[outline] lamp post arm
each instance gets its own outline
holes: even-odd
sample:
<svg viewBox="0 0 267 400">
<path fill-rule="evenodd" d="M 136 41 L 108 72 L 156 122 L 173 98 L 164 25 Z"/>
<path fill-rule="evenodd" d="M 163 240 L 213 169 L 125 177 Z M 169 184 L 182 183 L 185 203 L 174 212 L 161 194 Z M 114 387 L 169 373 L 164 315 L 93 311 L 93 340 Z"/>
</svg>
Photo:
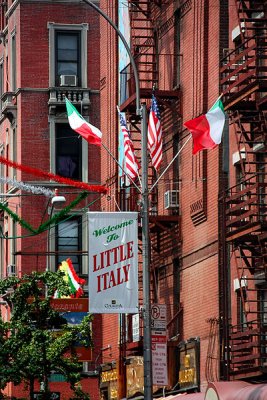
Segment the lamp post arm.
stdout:
<svg viewBox="0 0 267 400">
<path fill-rule="evenodd" d="M 136 94 L 136 115 L 140 115 L 141 114 L 140 105 L 140 86 L 137 68 L 136 64 L 130 49 L 126 40 L 122 33 L 114 23 L 109 17 L 107 14 L 106 14 L 97 6 L 91 1 L 89 0 L 82 0 L 89 5 L 102 16 L 106 19 L 106 20 L 114 29 L 115 30 L 122 41 L 129 56 L 131 65 L 132 66 L 135 80 Z"/>
</svg>

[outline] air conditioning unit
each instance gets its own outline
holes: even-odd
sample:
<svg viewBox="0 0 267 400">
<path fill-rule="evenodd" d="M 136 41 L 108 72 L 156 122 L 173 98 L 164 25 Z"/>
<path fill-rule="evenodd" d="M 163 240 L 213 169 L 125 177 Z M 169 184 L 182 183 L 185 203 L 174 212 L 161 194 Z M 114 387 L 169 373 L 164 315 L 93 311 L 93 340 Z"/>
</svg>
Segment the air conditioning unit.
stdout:
<svg viewBox="0 0 267 400">
<path fill-rule="evenodd" d="M 77 86 L 77 76 L 75 75 L 60 75 L 60 86 Z"/>
<path fill-rule="evenodd" d="M 178 202 L 179 198 L 179 191 L 177 190 L 170 190 L 166 192 L 165 191 L 164 198 L 164 203 L 165 209 L 176 208 L 180 207 L 179 206 Z"/>
<path fill-rule="evenodd" d="M 7 266 L 7 275 L 8 277 L 12 277 L 16 276 L 16 266 L 12 264 L 11 264 Z"/>
</svg>

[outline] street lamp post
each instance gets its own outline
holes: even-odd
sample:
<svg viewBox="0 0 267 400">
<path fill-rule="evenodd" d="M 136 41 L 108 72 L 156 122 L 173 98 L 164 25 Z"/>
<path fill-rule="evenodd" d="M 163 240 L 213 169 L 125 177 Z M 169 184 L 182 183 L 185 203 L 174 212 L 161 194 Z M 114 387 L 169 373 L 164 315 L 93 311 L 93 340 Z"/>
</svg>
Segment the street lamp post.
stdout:
<svg viewBox="0 0 267 400">
<path fill-rule="evenodd" d="M 143 310 L 142 310 L 144 325 L 143 354 L 144 360 L 144 400 L 152 400 L 152 363 L 151 340 L 151 324 L 150 301 L 150 281 L 149 258 L 149 226 L 148 203 L 148 183 L 147 174 L 148 170 L 147 165 L 148 161 L 147 156 L 147 116 L 146 105 L 140 102 L 140 86 L 138 73 L 135 61 L 126 40 L 121 32 L 111 19 L 97 6 L 91 0 L 83 0 L 105 19 L 114 29 L 122 41 L 125 47 L 129 57 L 135 79 L 136 99 L 136 114 L 141 117 L 141 129 L 142 151 L 141 161 L 142 169 L 142 186 L 141 190 L 142 204 L 141 216 L 142 230 L 142 256 L 143 278 Z"/>
</svg>

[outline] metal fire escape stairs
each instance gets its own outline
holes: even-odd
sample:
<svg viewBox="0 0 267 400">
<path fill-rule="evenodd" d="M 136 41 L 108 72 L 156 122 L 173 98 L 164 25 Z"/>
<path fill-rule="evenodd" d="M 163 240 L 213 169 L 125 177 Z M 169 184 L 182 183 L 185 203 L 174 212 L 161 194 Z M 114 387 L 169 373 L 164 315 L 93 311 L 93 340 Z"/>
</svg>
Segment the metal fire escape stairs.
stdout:
<svg viewBox="0 0 267 400">
<path fill-rule="evenodd" d="M 164 8 L 169 6 L 170 1 L 142 0 L 128 0 L 128 4 L 130 21 L 130 46 L 137 68 L 140 84 L 140 93 L 141 101 L 147 105 L 147 109 L 149 112 L 153 88 L 157 98 L 161 116 L 173 101 L 179 101 L 180 92 L 178 90 L 174 91 L 168 91 L 158 90 L 158 81 L 159 77 L 158 68 L 158 60 L 157 29 L 158 17 Z M 150 256 L 151 274 L 151 302 L 157 302 L 157 278 L 159 273 L 158 268 L 164 265 L 167 257 L 173 254 L 180 244 L 179 223 L 179 215 L 160 215 L 158 208 L 158 191 L 156 185 L 149 197 L 149 231 L 151 242 L 151 252 Z M 137 158 L 141 161 L 141 122 L 139 118 L 136 114 L 135 102 L 136 98 L 135 87 L 133 72 L 130 64 L 120 73 L 124 75 L 123 80 L 127 86 L 127 95 L 123 102 L 120 106 L 120 110 L 125 113 L 128 124 L 128 128 Z M 138 202 L 138 193 L 136 189 L 132 187 L 129 189 L 122 189 L 125 209 L 141 211 Z M 148 171 L 148 187 L 150 188 L 156 179 L 156 173 L 149 160 Z M 139 299 L 142 304 L 142 294 L 143 290 L 142 275 L 140 272 L 139 277 Z M 173 311 L 178 314 L 174 321 L 171 320 L 172 327 L 181 314 L 181 309 Z M 141 263 L 138 270 L 142 271 Z M 140 235 L 140 245 L 142 240 Z"/>
<path fill-rule="evenodd" d="M 239 314 L 235 325 L 230 325 L 228 342 L 230 346 L 230 356 L 228 360 L 228 374 L 231 380 L 259 376 L 267 372 L 267 257 L 267 157 L 266 153 L 267 137 L 267 127 L 266 123 L 267 107 L 267 11 L 263 1 L 257 0 L 236 0 L 241 36 L 241 44 L 224 58 L 221 70 L 221 83 L 224 96 L 225 107 L 229 114 L 229 119 L 234 131 L 238 150 L 242 177 L 236 186 L 229 188 L 224 197 L 225 223 L 225 241 L 229 244 L 231 251 L 231 258 L 230 263 L 234 268 L 238 283 L 239 307 Z"/>
</svg>

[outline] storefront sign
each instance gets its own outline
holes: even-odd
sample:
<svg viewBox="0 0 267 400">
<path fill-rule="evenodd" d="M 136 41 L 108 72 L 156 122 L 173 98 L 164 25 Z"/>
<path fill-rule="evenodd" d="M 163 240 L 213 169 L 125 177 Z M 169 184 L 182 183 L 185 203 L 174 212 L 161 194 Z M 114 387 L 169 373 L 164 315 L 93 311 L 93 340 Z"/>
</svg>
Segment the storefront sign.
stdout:
<svg viewBox="0 0 267 400">
<path fill-rule="evenodd" d="M 88 279 L 89 283 L 89 312 L 94 313 L 138 313 L 138 237 L 137 233 L 138 221 L 138 213 L 134 212 L 88 212 L 89 226 L 89 275 Z"/>
<path fill-rule="evenodd" d="M 33 398 L 37 400 L 43 400 L 48 397 L 46 396 L 45 396 L 44 392 L 34 392 L 33 394 Z M 60 400 L 60 392 L 51 392 L 49 395 L 49 400 Z"/>
<path fill-rule="evenodd" d="M 136 393 L 144 393 L 144 372 L 143 357 L 141 356 L 135 356 L 137 357 L 132 357 L 127 359 L 126 371 L 127 389 L 127 398 L 133 397 Z"/>
<path fill-rule="evenodd" d="M 52 308 L 59 312 L 70 312 L 68 311 L 77 312 L 88 312 L 88 299 L 86 298 L 73 298 L 63 299 L 57 298 L 59 299 L 51 299 L 50 302 Z"/>
<path fill-rule="evenodd" d="M 100 385 L 101 393 L 106 393 L 108 397 L 109 400 L 117 400 L 118 398 L 118 381 L 117 383 L 118 376 L 117 369 L 109 369 L 101 372 L 100 377 Z M 107 397 L 103 395 L 103 399 Z"/>
<path fill-rule="evenodd" d="M 117 371 L 116 369 L 112 369 L 112 370 L 103 371 L 101 374 L 101 382 L 103 383 L 112 381 L 117 380 Z"/>
<path fill-rule="evenodd" d="M 199 340 L 193 339 L 189 341 L 181 343 L 178 347 L 179 347 L 179 378 L 178 382 L 181 389 L 186 389 L 199 388 Z"/>
</svg>

